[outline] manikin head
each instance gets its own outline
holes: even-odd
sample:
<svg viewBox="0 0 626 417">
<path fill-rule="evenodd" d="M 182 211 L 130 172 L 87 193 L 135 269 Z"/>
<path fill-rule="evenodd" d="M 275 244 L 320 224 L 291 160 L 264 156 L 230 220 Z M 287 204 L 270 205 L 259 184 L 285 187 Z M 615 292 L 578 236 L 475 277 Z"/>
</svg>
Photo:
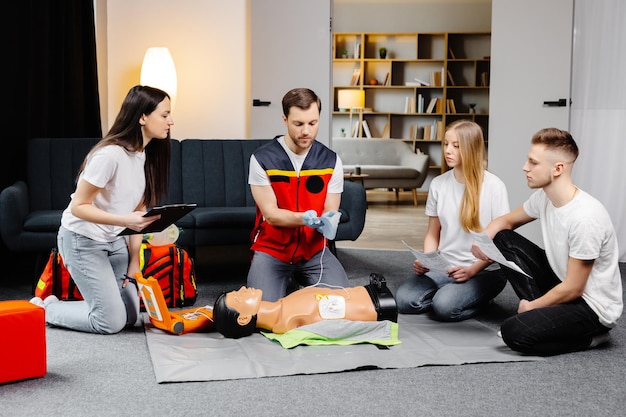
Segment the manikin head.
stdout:
<svg viewBox="0 0 626 417">
<path fill-rule="evenodd" d="M 213 311 L 213 316 L 216 330 L 228 338 L 238 338 L 251 335 L 256 329 L 257 316 L 262 298 L 262 291 L 257 289 L 242 286 L 239 290 L 223 293 L 219 296 L 215 303 Z"/>
</svg>

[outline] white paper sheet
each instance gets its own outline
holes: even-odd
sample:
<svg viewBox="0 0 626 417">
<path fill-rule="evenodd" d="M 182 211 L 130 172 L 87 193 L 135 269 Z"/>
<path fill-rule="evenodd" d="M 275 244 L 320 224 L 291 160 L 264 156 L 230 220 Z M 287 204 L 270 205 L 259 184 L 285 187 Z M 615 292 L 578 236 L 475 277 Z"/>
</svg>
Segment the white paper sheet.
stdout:
<svg viewBox="0 0 626 417">
<path fill-rule="evenodd" d="M 483 232 L 479 233 L 471 231 L 470 232 L 478 246 L 485 255 L 494 261 L 506 267 L 508 267 L 527 276 L 531 277 L 521 269 L 518 265 L 511 261 L 507 260 L 504 256 L 495 245 L 492 240 Z"/>
<path fill-rule="evenodd" d="M 409 249 L 416 259 L 420 261 L 423 265 L 431 270 L 436 270 L 445 272 L 453 266 L 447 261 L 443 258 L 439 252 L 431 252 L 425 253 L 421 251 L 415 249 L 409 246 L 406 242 L 402 240 L 402 243 Z"/>
</svg>

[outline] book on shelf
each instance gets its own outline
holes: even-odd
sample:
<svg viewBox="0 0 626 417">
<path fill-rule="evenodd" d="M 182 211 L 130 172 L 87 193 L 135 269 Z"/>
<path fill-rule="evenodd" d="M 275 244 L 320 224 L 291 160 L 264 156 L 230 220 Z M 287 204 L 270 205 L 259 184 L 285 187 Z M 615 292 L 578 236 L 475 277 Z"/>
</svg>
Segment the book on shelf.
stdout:
<svg viewBox="0 0 626 417">
<path fill-rule="evenodd" d="M 389 78 L 390 73 L 388 71 L 385 76 L 384 80 L 382 84 L 384 86 L 388 86 L 390 81 Z"/>
<path fill-rule="evenodd" d="M 445 111 L 445 103 L 443 99 L 439 98 L 436 103 L 435 110 L 436 113 L 444 113 Z"/>
<path fill-rule="evenodd" d="M 436 139 L 439 141 L 443 141 L 445 132 L 443 121 L 440 120 L 436 122 L 437 126 L 437 132 Z"/>
<path fill-rule="evenodd" d="M 449 51 L 449 57 L 452 59 L 456 59 L 456 57 L 452 48 L 450 46 Z"/>
<path fill-rule="evenodd" d="M 449 113 L 453 114 L 457 112 L 456 109 L 454 101 L 454 99 L 447 99 L 447 113 Z"/>
<path fill-rule="evenodd" d="M 414 82 L 415 81 L 419 83 L 421 84 L 419 85 L 426 86 L 430 86 L 430 84 L 429 83 L 418 78 L 414 78 Z"/>
<path fill-rule="evenodd" d="M 456 85 L 451 73 L 448 69 L 447 72 L 448 80 L 451 86 L 455 86 Z"/>
<path fill-rule="evenodd" d="M 372 136 L 367 120 L 363 120 L 362 124 L 363 128 L 363 130 L 367 138 L 372 138 Z"/>
<path fill-rule="evenodd" d="M 437 131 L 438 129 L 438 125 L 436 121 L 435 120 L 432 124 L 430 141 L 431 140 L 435 140 L 436 139 L 438 135 Z"/>
<path fill-rule="evenodd" d="M 422 139 L 425 140 L 430 140 L 431 138 L 431 125 L 425 125 L 423 128 L 423 135 Z"/>
<path fill-rule="evenodd" d="M 443 69 L 440 71 L 435 71 L 431 72 L 430 77 L 431 85 L 437 87 L 443 86 Z"/>
<path fill-rule="evenodd" d="M 406 97 L 405 100 L 405 113 L 415 113 L 416 108 L 415 107 L 415 98 L 413 97 Z"/>
<path fill-rule="evenodd" d="M 357 122 L 356 120 L 352 129 L 351 134 L 350 136 L 354 138 L 358 137 L 359 126 L 359 122 L 357 119 Z"/>
<path fill-rule="evenodd" d="M 406 81 L 405 84 L 405 86 L 413 87 L 417 87 L 421 86 L 421 83 L 417 81 Z"/>
<path fill-rule="evenodd" d="M 437 102 L 437 98 L 431 98 L 431 99 L 426 109 L 426 113 L 433 113 L 434 110 Z"/>
<path fill-rule="evenodd" d="M 489 74 L 486 72 L 482 72 L 481 75 L 481 85 L 482 87 L 486 87 L 489 86 Z"/>
<path fill-rule="evenodd" d="M 422 94 L 418 94 L 417 107 L 417 112 L 419 113 L 423 113 L 424 111 L 424 98 Z"/>
<path fill-rule="evenodd" d="M 353 71 L 352 77 L 350 82 L 350 86 L 355 86 L 359 84 L 360 76 L 360 72 L 361 72 L 360 68 L 355 68 Z"/>
<path fill-rule="evenodd" d="M 435 87 L 439 85 L 437 83 L 436 76 L 437 72 L 434 72 L 434 71 L 430 73 L 430 84 Z"/>
<path fill-rule="evenodd" d="M 389 124 L 385 124 L 385 126 L 382 133 L 381 138 L 386 139 L 390 138 L 389 137 L 389 131 L 390 129 Z"/>
<path fill-rule="evenodd" d="M 414 126 L 415 125 L 410 125 L 409 128 L 409 139 L 414 139 L 416 135 L 415 130 L 416 130 Z"/>
<path fill-rule="evenodd" d="M 361 45 L 360 41 L 356 40 L 354 46 L 354 57 L 355 59 L 359 59 L 360 57 L 360 53 Z"/>
</svg>

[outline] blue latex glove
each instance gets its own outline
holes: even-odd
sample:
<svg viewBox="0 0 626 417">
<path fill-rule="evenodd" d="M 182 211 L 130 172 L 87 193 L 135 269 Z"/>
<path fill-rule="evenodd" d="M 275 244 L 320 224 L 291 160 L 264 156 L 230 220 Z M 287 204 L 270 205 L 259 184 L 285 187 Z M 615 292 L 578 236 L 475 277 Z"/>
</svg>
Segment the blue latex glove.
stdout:
<svg viewBox="0 0 626 417">
<path fill-rule="evenodd" d="M 333 210 L 326 213 L 324 213 L 320 219 L 322 224 L 317 230 L 324 235 L 327 239 L 332 240 L 335 238 L 341 214 L 340 212 Z"/>
<path fill-rule="evenodd" d="M 317 215 L 316 211 L 314 210 L 308 210 L 302 214 L 302 217 L 303 223 L 307 226 L 317 229 L 317 228 L 322 227 L 323 224 L 321 220 Z"/>
</svg>

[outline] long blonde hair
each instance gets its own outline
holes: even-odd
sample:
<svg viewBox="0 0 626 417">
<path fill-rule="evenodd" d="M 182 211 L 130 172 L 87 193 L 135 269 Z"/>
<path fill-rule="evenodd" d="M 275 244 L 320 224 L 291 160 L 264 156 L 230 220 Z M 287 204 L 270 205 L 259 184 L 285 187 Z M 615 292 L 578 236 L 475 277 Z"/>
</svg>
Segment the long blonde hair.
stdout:
<svg viewBox="0 0 626 417">
<path fill-rule="evenodd" d="M 460 224 L 465 231 L 474 231 L 478 232 L 482 231 L 482 226 L 480 220 L 480 194 L 482 187 L 486 165 L 486 155 L 483 132 L 481 127 L 474 122 L 467 120 L 457 120 L 448 125 L 447 130 L 453 130 L 456 134 L 459 144 L 459 149 L 461 160 L 461 169 L 465 182 L 465 188 L 460 207 L 459 214 Z"/>
</svg>

